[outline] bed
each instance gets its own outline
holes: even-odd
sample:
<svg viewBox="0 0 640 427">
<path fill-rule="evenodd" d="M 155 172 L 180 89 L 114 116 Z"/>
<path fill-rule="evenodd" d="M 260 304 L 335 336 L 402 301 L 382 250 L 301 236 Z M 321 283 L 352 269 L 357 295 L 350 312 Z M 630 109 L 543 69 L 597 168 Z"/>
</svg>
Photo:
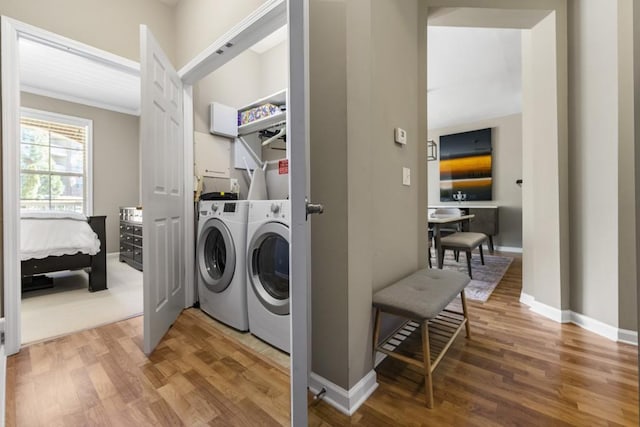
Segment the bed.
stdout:
<svg viewBox="0 0 640 427">
<path fill-rule="evenodd" d="M 88 217 L 74 213 L 62 212 L 21 212 L 21 265 L 22 291 L 51 287 L 51 281 L 41 275 L 59 271 L 84 269 L 88 273 L 89 279 L 88 291 L 93 292 L 107 289 L 106 270 L 106 246 L 105 223 L 106 216 L 94 216 Z"/>
</svg>

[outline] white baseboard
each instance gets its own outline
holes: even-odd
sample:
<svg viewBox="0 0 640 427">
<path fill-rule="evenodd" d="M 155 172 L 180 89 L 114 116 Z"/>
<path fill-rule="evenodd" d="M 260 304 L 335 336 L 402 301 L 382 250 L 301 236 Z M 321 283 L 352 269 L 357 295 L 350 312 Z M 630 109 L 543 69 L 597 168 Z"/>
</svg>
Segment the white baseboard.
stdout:
<svg viewBox="0 0 640 427">
<path fill-rule="evenodd" d="M 605 323 L 581 314 L 573 312 L 572 311 L 571 322 L 585 329 L 607 338 L 613 341 L 618 341 L 618 328 L 612 326 Z"/>
<path fill-rule="evenodd" d="M 366 400 L 375 390 L 378 386 L 376 379 L 376 372 L 372 370 L 349 390 L 347 390 L 312 372 L 309 379 L 309 388 L 314 394 L 318 394 L 323 388 L 326 390 L 322 398 L 325 401 L 342 413 L 346 415 L 351 416 Z"/>
<path fill-rule="evenodd" d="M 495 250 L 501 252 L 523 253 L 523 249 L 520 247 L 500 246 L 494 246 Z"/>
<path fill-rule="evenodd" d="M 620 343 L 621 342 L 634 345 L 638 345 L 638 332 L 630 330 L 622 329 L 618 329 L 618 335 L 617 339 Z"/>
<path fill-rule="evenodd" d="M 535 297 L 521 292 L 520 302 L 530 307 L 531 310 L 543 316 L 560 323 L 572 323 L 585 329 L 607 338 L 613 341 L 622 342 L 635 345 L 638 345 L 638 333 L 635 331 L 621 329 L 584 315 L 570 310 L 561 310 L 536 301 Z"/>
<path fill-rule="evenodd" d="M 120 254 L 119 252 L 111 252 L 106 254 L 107 259 L 109 259 L 118 258 Z"/>
<path fill-rule="evenodd" d="M 529 306 L 531 310 L 543 316 L 553 320 L 560 323 L 569 323 L 571 320 L 571 315 L 569 310 L 561 310 L 539 302 L 535 300 L 535 297 L 521 292 L 520 302 L 524 304 Z"/>
</svg>

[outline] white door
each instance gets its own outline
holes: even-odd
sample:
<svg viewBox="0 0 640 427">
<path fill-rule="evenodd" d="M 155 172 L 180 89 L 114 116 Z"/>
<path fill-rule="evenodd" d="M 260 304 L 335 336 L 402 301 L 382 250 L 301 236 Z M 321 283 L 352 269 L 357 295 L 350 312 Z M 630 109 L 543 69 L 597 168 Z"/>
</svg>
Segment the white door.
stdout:
<svg viewBox="0 0 640 427">
<path fill-rule="evenodd" d="M 310 344 L 311 337 L 310 276 L 310 225 L 307 219 L 307 198 L 309 194 L 309 182 L 307 172 L 309 168 L 309 124 L 308 81 L 309 77 L 308 58 L 308 0 L 296 1 L 289 0 L 288 4 L 289 56 L 289 86 L 287 104 L 288 117 L 287 130 L 289 145 L 289 183 L 291 206 L 290 247 L 291 359 L 291 425 L 296 426 L 308 426 L 307 399 L 307 390 L 311 359 Z"/>
<path fill-rule="evenodd" d="M 183 240 L 185 198 L 183 180 L 183 85 L 172 65 L 147 27 L 142 25 L 140 30 L 141 50 L 141 86 L 142 90 L 140 123 L 141 135 L 141 180 L 143 212 L 143 251 L 144 273 L 143 278 L 144 300 L 144 353 L 150 354 L 176 319 L 184 307 L 185 297 L 185 270 Z"/>
</svg>

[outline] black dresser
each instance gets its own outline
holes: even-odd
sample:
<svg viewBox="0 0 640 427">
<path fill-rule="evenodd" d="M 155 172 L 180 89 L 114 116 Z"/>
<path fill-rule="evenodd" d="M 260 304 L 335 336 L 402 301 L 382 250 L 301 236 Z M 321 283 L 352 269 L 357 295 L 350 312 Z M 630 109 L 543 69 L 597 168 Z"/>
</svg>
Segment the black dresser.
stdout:
<svg viewBox="0 0 640 427">
<path fill-rule="evenodd" d="M 134 268 L 141 271 L 143 270 L 143 256 L 142 254 L 143 238 L 142 209 L 135 207 L 120 207 L 120 251 L 119 260 L 128 264 Z"/>
</svg>

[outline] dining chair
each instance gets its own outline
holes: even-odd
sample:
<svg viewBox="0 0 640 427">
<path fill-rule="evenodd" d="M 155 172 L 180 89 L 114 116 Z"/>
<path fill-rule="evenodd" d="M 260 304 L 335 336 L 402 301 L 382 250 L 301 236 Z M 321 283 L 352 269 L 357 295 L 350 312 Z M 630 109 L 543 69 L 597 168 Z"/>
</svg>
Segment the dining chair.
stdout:
<svg viewBox="0 0 640 427">
<path fill-rule="evenodd" d="M 466 213 L 464 210 L 457 208 L 437 208 L 433 209 L 430 209 L 430 217 L 457 217 L 462 216 Z M 447 226 L 440 228 L 440 233 L 441 237 L 445 237 L 454 233 L 458 232 L 463 231 L 463 227 L 461 221 Z M 454 255 L 457 263 L 459 259 L 459 251 L 454 251 Z M 433 242 L 433 246 L 435 247 L 435 242 Z M 433 231 L 432 229 L 429 230 Z"/>
<path fill-rule="evenodd" d="M 443 269 L 443 261 L 446 250 L 453 250 L 457 255 L 461 251 L 465 251 L 469 277 L 472 278 L 471 258 L 473 249 L 478 248 L 482 265 L 485 265 L 482 244 L 486 242 L 488 238 L 484 233 L 468 232 L 457 232 L 445 237 L 441 239 L 442 258 L 438 268 Z M 455 261 L 459 261 L 457 257 Z"/>
</svg>

